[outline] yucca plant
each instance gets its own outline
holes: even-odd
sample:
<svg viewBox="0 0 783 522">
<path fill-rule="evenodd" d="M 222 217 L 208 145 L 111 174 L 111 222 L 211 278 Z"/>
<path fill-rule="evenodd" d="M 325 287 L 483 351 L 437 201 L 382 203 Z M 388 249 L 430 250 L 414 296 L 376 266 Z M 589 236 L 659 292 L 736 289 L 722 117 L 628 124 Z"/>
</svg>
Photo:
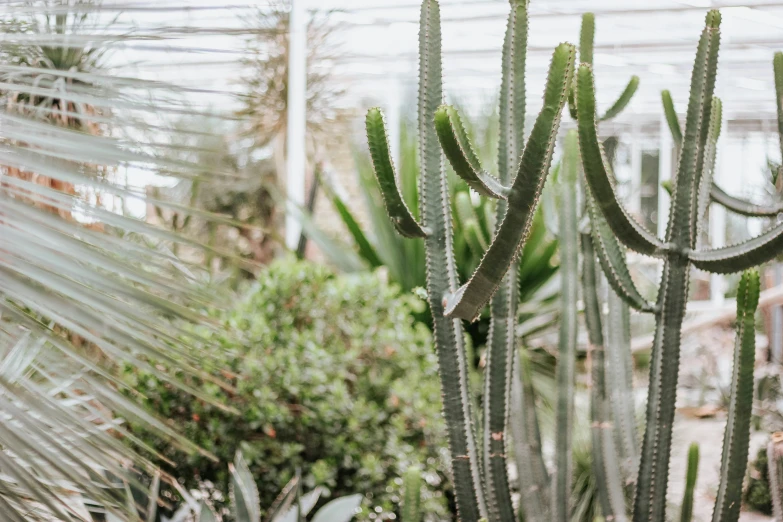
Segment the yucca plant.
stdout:
<svg viewBox="0 0 783 522">
<path fill-rule="evenodd" d="M 198 351 L 198 338 L 188 329 L 171 323 L 170 319 L 208 323 L 202 315 L 189 309 L 188 304 L 212 302 L 220 294 L 193 289 L 200 272 L 171 254 L 171 243 L 179 242 L 201 249 L 196 241 L 150 225 L 137 218 L 114 210 L 108 199 L 148 201 L 143 191 L 128 185 L 118 175 L 199 179 L 201 172 L 197 163 L 167 159 L 165 140 L 148 140 L 148 135 L 165 136 L 172 118 L 194 109 L 182 108 L 190 87 L 120 75 L 100 66 L 115 41 L 144 42 L 151 31 L 158 42 L 185 37 L 191 28 L 174 28 L 167 32 L 138 26 L 128 35 L 127 26 L 113 23 L 119 12 L 85 0 L 55 0 L 37 2 L 15 1 L 4 3 L 0 52 L 0 353 L 0 410 L 4 419 L 0 431 L 0 510 L 5 520 L 88 520 L 85 504 L 96 505 L 123 520 L 136 520 L 136 510 L 117 499 L 114 476 L 133 486 L 140 485 L 128 467 L 152 473 L 156 465 L 138 452 L 145 445 L 127 433 L 122 418 L 143 422 L 186 452 L 200 452 L 166 423 L 146 413 L 133 399 L 120 392 L 122 385 L 113 375 L 116 363 L 137 365 L 207 401 L 205 396 L 149 363 L 150 359 L 168 361 L 221 387 L 226 385 L 210 375 L 208 360 Z M 136 450 L 120 442 L 122 436 L 136 443 Z"/>
</svg>

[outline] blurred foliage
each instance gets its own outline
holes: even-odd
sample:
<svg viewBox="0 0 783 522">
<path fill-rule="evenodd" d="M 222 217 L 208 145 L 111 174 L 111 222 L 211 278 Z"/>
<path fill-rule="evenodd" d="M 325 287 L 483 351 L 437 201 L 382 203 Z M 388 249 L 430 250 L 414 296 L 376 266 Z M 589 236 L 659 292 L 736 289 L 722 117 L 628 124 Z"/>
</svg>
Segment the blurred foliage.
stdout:
<svg viewBox="0 0 783 522">
<path fill-rule="evenodd" d="M 365 493 L 365 516 L 372 509 L 380 519 L 388 518 L 400 501 L 403 472 L 411 465 L 421 466 L 427 483 L 422 492 L 423 511 L 439 518 L 446 510 L 444 427 L 440 415 L 440 392 L 429 332 L 423 325 L 412 323 L 411 314 L 424 306 L 414 296 L 400 296 L 397 288 L 382 281 L 376 274 L 337 276 L 325 268 L 286 259 L 271 264 L 233 311 L 217 316 L 227 331 L 204 331 L 210 350 L 211 363 L 238 390 L 230 396 L 213 385 L 180 374 L 178 368 L 164 368 L 240 411 L 238 416 L 227 413 L 185 393 L 138 369 L 126 368 L 123 379 L 146 398 L 146 404 L 201 447 L 219 456 L 219 463 L 200 456 L 187 456 L 171 447 L 168 441 L 151 435 L 142 425 L 133 426 L 133 432 L 177 465 L 175 469 L 162 463 L 165 470 L 180 478 L 187 488 L 198 487 L 200 481 L 212 481 L 219 490 L 227 491 L 227 465 L 241 448 L 258 483 L 262 506 L 271 505 L 281 484 L 290 480 L 296 468 L 301 467 L 306 487 L 327 486 L 332 498 L 356 492 Z"/>
<path fill-rule="evenodd" d="M 747 488 L 744 494 L 744 501 L 749 509 L 771 516 L 773 511 L 772 500 L 769 481 L 769 475 L 766 446 L 763 446 L 758 452 L 755 460 L 750 462 L 749 467 L 749 477 L 747 483 Z"/>
</svg>

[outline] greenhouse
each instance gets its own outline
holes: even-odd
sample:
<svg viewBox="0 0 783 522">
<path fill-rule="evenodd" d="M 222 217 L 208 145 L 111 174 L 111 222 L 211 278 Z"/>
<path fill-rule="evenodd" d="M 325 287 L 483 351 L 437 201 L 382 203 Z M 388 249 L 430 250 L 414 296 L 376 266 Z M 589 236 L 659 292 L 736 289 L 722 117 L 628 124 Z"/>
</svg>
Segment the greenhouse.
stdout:
<svg viewBox="0 0 783 522">
<path fill-rule="evenodd" d="M 783 4 L 770 0 L 557 0 L 4 0 L 0 13 L 0 522 L 166 522 L 666 522 L 783 521 Z"/>
</svg>

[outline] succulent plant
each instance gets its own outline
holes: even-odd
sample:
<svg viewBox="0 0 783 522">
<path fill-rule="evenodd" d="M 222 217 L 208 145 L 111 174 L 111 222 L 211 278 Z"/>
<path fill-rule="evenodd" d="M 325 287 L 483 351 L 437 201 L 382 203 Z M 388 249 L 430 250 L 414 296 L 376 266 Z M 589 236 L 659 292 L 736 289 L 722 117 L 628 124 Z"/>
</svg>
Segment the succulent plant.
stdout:
<svg viewBox="0 0 783 522">
<path fill-rule="evenodd" d="M 691 266 L 719 273 L 740 272 L 772 258 L 783 250 L 783 225 L 749 242 L 719 250 L 697 249 L 696 238 L 706 202 L 703 181 L 713 167 L 720 117 L 720 101 L 713 101 L 718 51 L 720 14 L 711 10 L 698 49 L 667 237 L 662 240 L 636 223 L 617 198 L 598 135 L 592 59 L 593 16 L 585 15 L 581 41 L 581 62 L 574 78 L 575 46 L 559 44 L 553 55 L 541 110 L 526 142 L 522 139 L 525 101 L 524 71 L 528 13 L 526 0 L 512 1 L 504 45 L 498 179 L 488 174 L 482 167 L 465 132 L 461 114 L 442 103 L 439 5 L 436 0 L 423 0 L 420 25 L 419 134 L 422 169 L 419 194 L 420 223 L 403 201 L 392 162 L 381 109 L 371 109 L 367 116 L 367 131 L 375 172 L 392 222 L 402 236 L 425 238 L 427 272 L 427 293 L 433 318 L 458 515 L 460 520 L 516 521 L 507 474 L 507 431 L 515 433 L 514 448 L 520 465 L 523 507 L 527 520 L 569 520 L 570 426 L 573 406 L 579 247 L 577 183 L 581 162 L 589 227 L 581 235 L 584 293 L 596 295 L 599 277 L 596 259 L 616 296 L 631 307 L 656 316 L 645 438 L 639 458 L 633 521 L 664 520 L 681 333 Z M 555 464 L 551 480 L 540 456 L 540 436 L 526 371 L 517 359 L 513 327 L 515 323 L 515 261 L 524 242 L 550 168 L 562 111 L 567 103 L 577 119 L 578 133 L 567 133 L 559 176 L 562 301 Z M 622 470 L 624 459 L 635 463 L 634 430 L 628 428 L 628 404 L 610 405 L 606 380 L 628 384 L 629 353 L 611 353 L 606 363 L 601 346 L 621 345 L 626 327 L 605 344 L 597 300 L 589 299 L 586 308 L 593 358 L 593 403 L 594 449 L 602 509 L 606 518 L 621 519 L 626 516 Z M 753 352 L 752 330 L 759 289 L 758 273 L 751 271 L 744 273 L 738 303 L 738 331 L 730 420 L 727 428 L 716 520 L 734 520 L 738 472 L 746 467 L 749 421 L 748 354 Z M 479 195 L 499 200 L 495 236 L 472 277 L 459 287 L 451 246 L 451 215 L 447 182 L 437 141 L 457 174 Z M 474 321 L 489 303 L 493 327 L 487 354 L 482 430 L 477 433 L 472 420 L 461 320 Z M 657 302 L 649 303 L 636 288 L 625 261 L 625 247 L 664 260 L 663 279 Z M 626 106 L 639 82 L 635 77 L 602 119 L 614 117 Z M 627 312 L 617 299 L 610 320 L 623 327 Z M 604 430 L 619 413 L 620 430 Z"/>
</svg>

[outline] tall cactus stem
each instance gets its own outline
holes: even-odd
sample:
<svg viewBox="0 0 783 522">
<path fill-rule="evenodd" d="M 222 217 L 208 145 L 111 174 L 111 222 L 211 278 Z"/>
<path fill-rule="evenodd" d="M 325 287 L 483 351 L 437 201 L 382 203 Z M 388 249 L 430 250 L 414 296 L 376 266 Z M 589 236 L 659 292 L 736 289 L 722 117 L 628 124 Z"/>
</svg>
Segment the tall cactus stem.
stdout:
<svg viewBox="0 0 783 522">
<path fill-rule="evenodd" d="M 699 445 L 696 443 L 692 443 L 689 448 L 687 458 L 686 479 L 684 492 L 680 510 L 680 522 L 691 522 L 693 515 L 694 493 L 698 476 L 699 454 Z"/>
<path fill-rule="evenodd" d="M 753 403 L 755 352 L 755 316 L 758 304 L 760 288 L 759 272 L 752 270 L 744 273 L 740 281 L 737 297 L 737 329 L 731 390 L 731 398 L 724 435 L 719 487 L 712 518 L 713 522 L 736 522 L 739 518 L 742 496 L 742 486 L 748 461 L 751 416 Z"/>
<path fill-rule="evenodd" d="M 401 518 L 402 522 L 421 522 L 422 518 L 421 503 L 422 473 L 420 468 L 416 466 L 411 466 L 406 472 L 403 481 L 403 495 L 402 516 Z"/>
<path fill-rule="evenodd" d="M 420 194 L 420 206 L 423 224 L 429 231 L 425 241 L 428 300 L 433 317 L 434 334 L 439 366 L 444 412 L 447 428 L 458 517 L 465 522 L 474 522 L 487 516 L 480 466 L 472 419 L 468 372 L 462 328 L 458 320 L 445 317 L 442 297 L 456 289 L 457 279 L 452 247 L 451 213 L 448 204 L 448 186 L 435 129 L 432 123 L 435 113 L 443 101 L 442 86 L 440 9 L 437 0 L 423 0 L 421 9 L 418 119 L 419 123 L 419 148 L 421 161 Z"/>
<path fill-rule="evenodd" d="M 587 326 L 591 369 L 590 374 L 590 409 L 592 456 L 592 467 L 597 485 L 602 514 L 606 519 L 619 522 L 627 520 L 621 467 L 614 436 L 615 427 L 611 417 L 610 397 L 608 393 L 605 368 L 605 347 L 601 315 L 601 305 L 598 298 L 597 269 L 592 239 L 589 233 L 582 233 L 581 244 L 583 263 L 582 271 L 583 293 L 585 304 L 585 321 Z"/>
<path fill-rule="evenodd" d="M 484 400 L 484 460 L 486 483 L 487 503 L 491 519 L 504 520 L 514 520 L 514 513 L 508 480 L 507 443 L 509 408 L 516 348 L 515 328 L 517 317 L 518 287 L 518 270 L 516 260 L 512 260 L 511 266 L 490 302 L 491 323 L 488 343 Z M 503 59 L 500 101 L 500 132 L 498 148 L 499 177 L 501 184 L 508 186 L 514 181 L 516 161 L 521 153 L 519 137 L 524 131 L 525 95 L 524 83 L 528 25 L 527 2 L 520 2 L 511 6 L 503 48 Z M 508 209 L 507 201 L 498 201 L 496 222 L 501 223 Z"/>
<path fill-rule="evenodd" d="M 772 499 L 773 512 L 776 522 L 783 522 L 783 432 L 776 432 L 771 435 L 770 441 L 767 447 L 767 453 L 770 495 Z"/>
<path fill-rule="evenodd" d="M 559 522 L 567 522 L 569 518 L 569 503 L 571 491 L 572 463 L 572 441 L 574 400 L 575 360 L 577 333 L 578 263 L 577 181 L 579 164 L 577 135 L 575 131 L 571 131 L 565 136 L 563 157 L 557 187 L 559 214 L 561 292 L 560 293 L 560 319 L 556 376 L 558 390 L 556 410 L 555 437 L 556 466 L 553 475 L 552 520 Z"/>
<path fill-rule="evenodd" d="M 541 438 L 531 371 L 528 359 L 528 354 L 523 352 L 516 357 L 513 377 L 511 406 L 514 413 L 510 420 L 515 458 L 519 472 L 519 478 L 521 498 L 520 507 L 526 521 L 550 520 L 549 510 L 550 506 L 550 478 L 543 458 Z"/>
</svg>

